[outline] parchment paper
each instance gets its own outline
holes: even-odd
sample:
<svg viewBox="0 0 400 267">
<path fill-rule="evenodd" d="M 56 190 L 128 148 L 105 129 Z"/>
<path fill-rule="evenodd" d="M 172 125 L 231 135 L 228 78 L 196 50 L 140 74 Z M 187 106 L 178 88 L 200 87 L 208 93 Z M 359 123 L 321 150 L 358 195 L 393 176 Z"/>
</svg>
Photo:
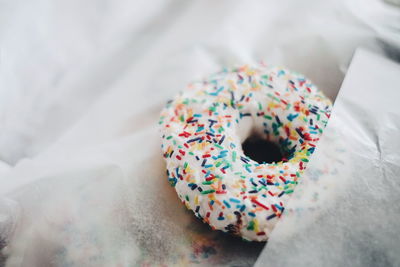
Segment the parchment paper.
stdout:
<svg viewBox="0 0 400 267">
<path fill-rule="evenodd" d="M 400 110 L 399 106 L 400 90 L 398 83 L 400 76 L 400 65 L 364 50 L 358 50 L 353 60 L 335 104 L 334 110 L 326 130 L 296 192 L 289 202 L 285 216 L 277 226 L 257 262 L 257 266 L 400 266 Z"/>
</svg>

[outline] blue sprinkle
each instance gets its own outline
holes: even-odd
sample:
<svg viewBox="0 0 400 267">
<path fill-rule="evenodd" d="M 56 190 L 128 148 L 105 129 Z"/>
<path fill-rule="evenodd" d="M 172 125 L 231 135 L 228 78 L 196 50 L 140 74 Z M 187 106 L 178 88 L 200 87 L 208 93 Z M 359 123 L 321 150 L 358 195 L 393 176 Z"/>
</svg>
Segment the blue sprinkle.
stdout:
<svg viewBox="0 0 400 267">
<path fill-rule="evenodd" d="M 222 86 L 219 88 L 218 89 L 218 90 L 214 92 L 209 94 L 209 95 L 216 96 L 225 88 Z"/>
<path fill-rule="evenodd" d="M 295 129 L 297 133 L 298 133 L 300 137 L 304 138 L 304 136 L 302 132 L 299 128 L 297 128 Z"/>
<path fill-rule="evenodd" d="M 223 202 L 227 208 L 231 208 L 231 205 L 225 200 L 223 200 Z"/>
<path fill-rule="evenodd" d="M 246 165 L 245 168 L 250 174 L 252 172 L 250 168 Z"/>
<path fill-rule="evenodd" d="M 278 77 L 285 74 L 285 71 L 284 70 L 280 70 L 278 73 Z"/>
<path fill-rule="evenodd" d="M 240 158 L 243 162 L 247 163 L 250 161 L 242 156 Z"/>
<path fill-rule="evenodd" d="M 200 137 L 198 137 L 187 141 L 187 143 L 189 143 L 201 140 L 203 139 Z"/>
<path fill-rule="evenodd" d="M 233 198 L 228 199 L 232 202 L 236 203 L 240 203 L 240 200 Z"/>
<path fill-rule="evenodd" d="M 198 132 L 199 132 L 203 130 L 205 128 L 203 127 L 197 127 L 199 128 L 195 131 Z"/>
<path fill-rule="evenodd" d="M 297 118 L 299 114 L 296 114 L 292 115 L 294 114 L 289 114 L 287 117 L 287 118 L 289 121 L 293 121 L 294 118 L 295 120 L 296 116 Z"/>
<path fill-rule="evenodd" d="M 177 183 L 177 179 L 175 178 L 168 178 L 168 180 L 171 186 L 174 187 L 175 187 L 176 183 Z"/>
<path fill-rule="evenodd" d="M 239 116 L 240 114 L 240 119 L 241 119 L 246 116 L 251 116 L 251 113 L 240 113 Z"/>
</svg>

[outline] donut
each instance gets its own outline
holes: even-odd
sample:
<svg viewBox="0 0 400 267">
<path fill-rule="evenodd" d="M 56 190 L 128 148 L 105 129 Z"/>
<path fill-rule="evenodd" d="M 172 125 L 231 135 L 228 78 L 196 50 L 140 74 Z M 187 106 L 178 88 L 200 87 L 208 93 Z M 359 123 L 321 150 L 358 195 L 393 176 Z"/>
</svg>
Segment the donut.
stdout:
<svg viewBox="0 0 400 267">
<path fill-rule="evenodd" d="M 166 162 L 168 181 L 175 189 L 180 199 L 196 216 L 215 229 L 230 233 L 252 241 L 266 241 L 283 212 L 286 204 L 299 181 L 322 133 L 328 121 L 332 105 L 330 100 L 310 81 L 301 74 L 282 68 L 270 68 L 263 65 L 247 66 L 225 69 L 202 80 L 191 83 L 172 100 L 168 101 L 160 116 L 160 123 L 162 142 L 162 152 Z M 283 157 L 271 162 L 256 160 L 246 155 L 241 144 L 251 137 L 256 137 L 263 142 L 267 142 L 277 145 Z"/>
</svg>

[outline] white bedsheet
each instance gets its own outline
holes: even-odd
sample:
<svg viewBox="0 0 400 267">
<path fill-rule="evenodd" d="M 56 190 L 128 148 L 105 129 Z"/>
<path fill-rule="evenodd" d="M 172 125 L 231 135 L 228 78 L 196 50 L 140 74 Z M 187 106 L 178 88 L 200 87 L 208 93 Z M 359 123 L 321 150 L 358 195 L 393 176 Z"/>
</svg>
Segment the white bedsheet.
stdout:
<svg viewBox="0 0 400 267">
<path fill-rule="evenodd" d="M 157 128 L 158 114 L 165 102 L 184 87 L 186 83 L 228 65 L 249 64 L 262 60 L 269 65 L 283 65 L 303 73 L 310 78 L 334 100 L 355 49 L 360 46 L 398 59 L 400 20 L 399 9 L 377 0 L 321 1 L 195 1 L 59 0 L 18 1 L 1 0 L 0 7 L 0 192 L 19 214 L 15 227 L 6 227 L 10 244 L 4 252 L 8 257 L 9 266 L 44 266 L 50 262 L 56 266 L 107 266 L 161 263 L 237 264 L 252 265 L 263 245 L 242 245 L 242 241 L 214 233 L 193 218 L 180 203 L 165 179 Z M 4 208 L 4 218 L 10 213 Z"/>
</svg>

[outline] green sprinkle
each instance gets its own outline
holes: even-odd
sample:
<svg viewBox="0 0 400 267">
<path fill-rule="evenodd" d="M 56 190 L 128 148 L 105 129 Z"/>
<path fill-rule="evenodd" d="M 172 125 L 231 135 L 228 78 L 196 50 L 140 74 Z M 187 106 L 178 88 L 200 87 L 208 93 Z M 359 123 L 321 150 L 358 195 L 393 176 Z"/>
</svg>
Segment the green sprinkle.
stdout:
<svg viewBox="0 0 400 267">
<path fill-rule="evenodd" d="M 272 117 L 268 115 L 264 115 L 264 118 L 269 119 L 267 120 L 272 120 Z"/>
<path fill-rule="evenodd" d="M 254 230 L 255 223 L 253 222 L 255 221 L 250 221 L 248 227 L 247 225 L 247 230 Z"/>
<path fill-rule="evenodd" d="M 214 146 L 220 149 L 224 149 L 222 146 L 216 143 L 214 143 Z"/>
<path fill-rule="evenodd" d="M 202 195 L 207 194 L 213 193 L 216 191 L 213 189 L 209 190 L 206 190 L 201 192 L 201 194 L 204 194 Z"/>
</svg>

